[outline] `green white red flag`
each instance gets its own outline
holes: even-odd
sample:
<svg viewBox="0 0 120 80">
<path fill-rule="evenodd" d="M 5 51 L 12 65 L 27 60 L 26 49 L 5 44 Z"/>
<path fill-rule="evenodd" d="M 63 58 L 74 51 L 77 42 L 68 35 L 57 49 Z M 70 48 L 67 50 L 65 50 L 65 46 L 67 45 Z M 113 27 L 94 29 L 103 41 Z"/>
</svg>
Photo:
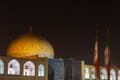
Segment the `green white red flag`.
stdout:
<svg viewBox="0 0 120 80">
<path fill-rule="evenodd" d="M 96 76 L 97 79 L 99 76 L 99 65 L 98 52 L 98 42 L 97 39 L 95 43 L 94 54 L 94 64 Z"/>
</svg>

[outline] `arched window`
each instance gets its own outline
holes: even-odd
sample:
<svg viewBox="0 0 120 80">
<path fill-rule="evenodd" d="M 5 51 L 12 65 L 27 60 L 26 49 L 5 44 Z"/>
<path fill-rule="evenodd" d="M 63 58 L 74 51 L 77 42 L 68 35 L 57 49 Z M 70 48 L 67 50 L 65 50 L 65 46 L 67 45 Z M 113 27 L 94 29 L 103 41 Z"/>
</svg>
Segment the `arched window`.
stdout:
<svg viewBox="0 0 120 80">
<path fill-rule="evenodd" d="M 85 68 L 85 79 L 89 79 L 89 68 Z"/>
<path fill-rule="evenodd" d="M 38 67 L 38 76 L 40 77 L 44 77 L 45 75 L 45 68 L 43 64 L 40 64 Z"/>
<path fill-rule="evenodd" d="M 116 80 L 116 75 L 115 70 L 111 69 L 113 70 L 110 70 L 110 80 Z"/>
<path fill-rule="evenodd" d="M 11 75 L 20 75 L 20 64 L 16 59 L 12 59 L 14 60 L 9 61 L 8 66 L 8 74 Z"/>
<path fill-rule="evenodd" d="M 120 80 L 120 69 L 118 72 L 118 80 Z"/>
<path fill-rule="evenodd" d="M 26 76 L 35 76 L 35 65 L 32 63 L 34 62 L 28 61 L 24 64 L 23 69 L 23 75 Z"/>
<path fill-rule="evenodd" d="M 0 58 L 0 74 L 4 74 L 4 63 Z"/>
<path fill-rule="evenodd" d="M 96 79 L 95 72 L 95 68 L 94 68 L 90 71 L 92 72 L 91 75 L 91 79 L 94 80 Z"/>
<path fill-rule="evenodd" d="M 101 79 L 103 80 L 107 80 L 107 72 L 105 68 L 104 67 L 101 71 Z"/>
</svg>

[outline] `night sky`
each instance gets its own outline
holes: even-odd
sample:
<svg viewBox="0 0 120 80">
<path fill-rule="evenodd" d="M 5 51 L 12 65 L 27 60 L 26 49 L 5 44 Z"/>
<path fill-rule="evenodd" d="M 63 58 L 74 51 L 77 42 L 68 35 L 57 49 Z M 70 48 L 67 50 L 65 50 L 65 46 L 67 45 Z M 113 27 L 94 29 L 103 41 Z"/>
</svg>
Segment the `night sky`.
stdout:
<svg viewBox="0 0 120 80">
<path fill-rule="evenodd" d="M 105 40 L 106 36 L 107 38 L 106 31 L 107 27 L 109 27 L 110 33 L 110 41 L 111 61 L 111 66 L 120 66 L 120 46 L 119 48 L 120 42 L 120 36 L 119 38 L 120 31 L 119 27 L 120 25 L 119 6 L 115 3 L 107 3 L 93 2 L 95 3 L 89 2 L 81 2 L 77 3 L 73 2 L 35 2 L 15 1 L 10 1 L 12 0 L 4 2 L 0 2 L 0 55 L 6 56 L 6 50 L 10 42 L 17 37 L 29 31 L 29 25 L 33 26 L 32 27 L 32 32 L 42 36 L 45 38 L 53 45 L 55 53 L 55 57 L 58 58 L 73 58 L 83 60 L 85 60 L 85 63 L 89 64 L 93 64 L 93 60 L 94 48 L 96 32 L 96 24 L 98 24 L 99 28 L 99 46 L 100 64 L 104 66 L 104 58 Z"/>
</svg>

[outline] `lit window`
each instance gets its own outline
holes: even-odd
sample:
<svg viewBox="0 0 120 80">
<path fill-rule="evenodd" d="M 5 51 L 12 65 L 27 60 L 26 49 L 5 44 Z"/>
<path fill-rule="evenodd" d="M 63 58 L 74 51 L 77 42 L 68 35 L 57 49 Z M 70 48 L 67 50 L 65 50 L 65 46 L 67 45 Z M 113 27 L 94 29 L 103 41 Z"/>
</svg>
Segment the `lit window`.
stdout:
<svg viewBox="0 0 120 80">
<path fill-rule="evenodd" d="M 38 67 L 38 76 L 40 77 L 44 77 L 45 73 L 45 68 L 43 64 L 40 64 Z"/>
<path fill-rule="evenodd" d="M 35 76 L 35 65 L 30 61 L 28 61 L 24 64 L 23 69 L 23 75 L 26 76 Z"/>
<path fill-rule="evenodd" d="M 8 74 L 11 75 L 20 75 L 20 65 L 18 61 L 14 59 L 10 61 L 9 60 L 8 67 Z"/>
<path fill-rule="evenodd" d="M 116 80 L 116 75 L 115 70 L 112 69 L 110 72 L 110 80 Z"/>
<path fill-rule="evenodd" d="M 105 68 L 104 67 L 101 71 L 101 79 L 103 80 L 107 80 L 107 72 Z"/>
<path fill-rule="evenodd" d="M 85 79 L 89 79 L 89 69 L 87 68 L 85 68 Z"/>
<path fill-rule="evenodd" d="M 96 79 L 95 72 L 95 68 L 94 68 L 91 70 L 92 72 L 91 76 L 92 80 L 95 80 Z"/>
<path fill-rule="evenodd" d="M 4 63 L 0 58 L 0 74 L 4 74 Z"/>
<path fill-rule="evenodd" d="M 118 80 L 120 80 L 120 69 L 118 72 Z"/>
</svg>

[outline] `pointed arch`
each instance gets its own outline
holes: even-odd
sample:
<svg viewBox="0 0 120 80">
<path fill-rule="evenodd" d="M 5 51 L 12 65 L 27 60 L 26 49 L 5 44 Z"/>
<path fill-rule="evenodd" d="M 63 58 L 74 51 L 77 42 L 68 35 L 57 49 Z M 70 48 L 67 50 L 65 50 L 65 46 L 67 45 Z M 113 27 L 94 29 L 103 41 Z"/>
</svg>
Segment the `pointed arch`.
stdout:
<svg viewBox="0 0 120 80">
<path fill-rule="evenodd" d="M 94 80 L 96 79 L 95 72 L 95 68 L 92 68 L 91 73 L 91 79 Z"/>
<path fill-rule="evenodd" d="M 4 63 L 2 59 L 0 59 L 0 74 L 4 74 Z"/>
<path fill-rule="evenodd" d="M 107 72 L 105 68 L 104 67 L 101 71 L 101 79 L 103 80 L 107 80 Z"/>
<path fill-rule="evenodd" d="M 116 80 L 116 73 L 114 69 L 111 69 L 110 72 L 110 80 Z"/>
<path fill-rule="evenodd" d="M 86 67 L 85 70 L 85 79 L 89 79 L 90 78 L 89 73 L 89 68 Z"/>
<path fill-rule="evenodd" d="M 41 63 L 38 67 L 38 76 L 40 77 L 44 77 L 45 75 L 45 66 L 42 64 Z"/>
<path fill-rule="evenodd" d="M 118 80 L 120 80 L 120 69 L 118 72 Z"/>
<path fill-rule="evenodd" d="M 20 75 L 20 63 L 15 59 L 13 59 L 9 61 L 8 66 L 8 75 Z"/>
<path fill-rule="evenodd" d="M 23 66 L 23 75 L 26 76 L 35 76 L 35 66 L 33 62 L 29 61 L 27 61 Z"/>
</svg>

